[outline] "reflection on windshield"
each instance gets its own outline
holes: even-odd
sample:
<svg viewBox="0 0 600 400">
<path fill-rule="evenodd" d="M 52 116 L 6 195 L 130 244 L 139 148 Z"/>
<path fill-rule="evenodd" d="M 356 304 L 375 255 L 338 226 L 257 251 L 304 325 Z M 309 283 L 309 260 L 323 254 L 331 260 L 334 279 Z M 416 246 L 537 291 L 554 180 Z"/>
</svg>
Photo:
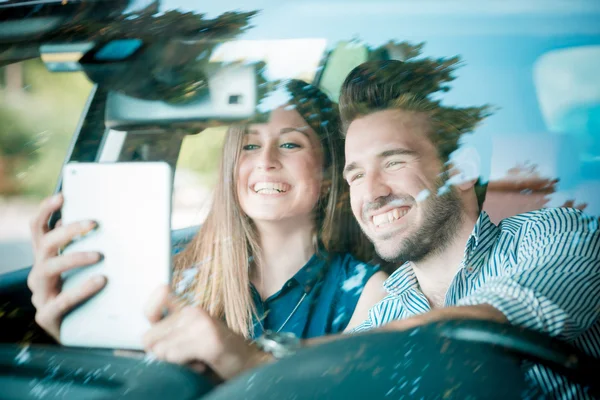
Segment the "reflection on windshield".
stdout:
<svg viewBox="0 0 600 400">
<path fill-rule="evenodd" d="M 252 6 L 225 0 L 200 6 L 191 0 L 133 1 L 118 18 L 76 19 L 48 37 L 35 38 L 40 57 L 0 68 L 0 261 L 0 273 L 34 264 L 28 221 L 37 214 L 39 202 L 55 190 L 62 165 L 86 116 L 85 105 L 93 85 L 111 92 L 112 99 L 125 99 L 106 114 L 106 137 L 122 139 L 116 147 L 107 139 L 89 149 L 101 161 L 166 161 L 176 166 L 173 193 L 172 229 L 190 229 L 176 245 L 174 287 L 182 304 L 200 305 L 243 339 L 254 340 L 266 331 L 291 332 L 302 338 L 345 333 L 362 325 L 352 317 L 371 277 L 382 271 L 393 273 L 405 259 L 384 256 L 387 243 L 376 249 L 364 234 L 386 241 L 389 228 L 422 204 L 430 204 L 437 218 L 452 221 L 452 209 L 440 206 L 463 182 L 472 181 L 482 207 L 492 222 L 541 208 L 560 207 L 581 209 L 597 220 L 600 216 L 600 86 L 597 73 L 600 56 L 599 8 L 594 3 L 583 1 L 568 7 L 557 1 L 527 5 L 513 2 L 488 8 L 475 1 L 464 4 L 436 1 L 426 8 L 418 3 L 342 1 L 280 3 L 261 1 Z M 368 86 L 374 75 L 394 80 L 403 108 L 433 114 L 436 152 L 445 170 L 434 175 L 430 189 L 420 187 L 401 171 L 421 149 L 411 141 L 384 151 L 386 174 L 399 174 L 396 181 L 411 186 L 411 194 L 380 193 L 375 200 L 350 201 L 371 182 L 363 179 L 373 166 L 362 160 L 347 160 L 349 123 L 389 108 L 389 104 L 372 104 L 360 92 L 344 103 L 343 85 Z M 51 385 L 61 363 L 55 359 L 42 380 L 31 382 L 31 395 L 42 399 L 52 390 L 64 395 L 106 376 L 108 369 L 95 369 L 62 385 L 71 389 Z M 270 257 L 261 235 L 272 223 L 288 219 L 302 233 L 282 258 Z M 258 265 L 284 265 L 292 259 L 302 268 L 268 286 Z M 386 394 L 408 387 L 415 393 L 423 388 L 420 379 L 391 375 L 395 386 Z M 410 242 L 415 248 L 436 242 L 445 232 L 430 227 L 423 242 Z M 13 359 L 16 366 L 32 362 L 32 352 L 24 346 Z M 157 367 L 159 357 L 149 352 L 141 367 Z M 277 200 L 293 194 L 295 200 L 283 208 Z M 419 126 L 419 120 L 406 119 L 405 126 Z M 386 295 L 378 282 L 377 302 Z M 422 164 L 434 165 L 433 158 L 421 158 Z M 402 354 L 410 363 L 411 347 Z M 577 245 L 582 235 L 574 235 L 571 242 Z M 0 55 L 19 50 L 20 43 Z"/>
</svg>

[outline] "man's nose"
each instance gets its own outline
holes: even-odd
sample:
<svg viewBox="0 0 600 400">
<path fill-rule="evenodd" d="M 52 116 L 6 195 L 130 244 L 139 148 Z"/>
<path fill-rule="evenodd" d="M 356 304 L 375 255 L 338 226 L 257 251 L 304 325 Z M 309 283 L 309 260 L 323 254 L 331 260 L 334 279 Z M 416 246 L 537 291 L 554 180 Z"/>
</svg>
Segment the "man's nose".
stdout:
<svg viewBox="0 0 600 400">
<path fill-rule="evenodd" d="M 261 149 L 257 165 L 259 169 L 270 170 L 279 168 L 280 164 L 278 153 L 277 149 L 271 146 L 266 146 Z"/>
<path fill-rule="evenodd" d="M 383 197 L 389 196 L 392 192 L 392 190 L 388 184 L 381 176 L 379 173 L 375 172 L 375 173 L 368 174 L 365 176 L 365 180 L 364 202 L 373 202 Z"/>
</svg>

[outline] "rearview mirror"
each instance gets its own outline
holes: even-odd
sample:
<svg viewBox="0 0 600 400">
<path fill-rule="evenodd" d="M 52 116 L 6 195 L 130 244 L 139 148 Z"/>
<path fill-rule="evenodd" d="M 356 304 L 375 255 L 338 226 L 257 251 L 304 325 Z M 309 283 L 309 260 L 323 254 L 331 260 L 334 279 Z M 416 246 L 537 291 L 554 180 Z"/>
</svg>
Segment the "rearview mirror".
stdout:
<svg viewBox="0 0 600 400">
<path fill-rule="evenodd" d="M 105 123 L 108 128 L 120 130 L 126 129 L 145 128 L 150 126 L 181 125 L 192 126 L 196 125 L 209 126 L 251 119 L 255 113 L 258 101 L 256 67 L 248 64 L 230 64 L 210 63 L 204 68 L 208 89 L 204 95 L 195 97 L 188 102 L 174 104 L 158 100 L 147 100 L 136 98 L 114 91 L 110 92 L 107 99 Z"/>
</svg>

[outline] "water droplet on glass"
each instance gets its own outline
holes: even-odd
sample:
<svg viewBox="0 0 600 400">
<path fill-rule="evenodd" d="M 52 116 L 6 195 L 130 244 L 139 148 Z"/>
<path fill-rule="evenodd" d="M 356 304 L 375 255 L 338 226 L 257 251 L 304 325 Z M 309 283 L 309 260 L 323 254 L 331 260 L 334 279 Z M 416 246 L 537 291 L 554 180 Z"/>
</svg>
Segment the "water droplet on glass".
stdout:
<svg viewBox="0 0 600 400">
<path fill-rule="evenodd" d="M 15 358 L 16 364 L 21 365 L 30 361 L 31 359 L 31 355 L 29 351 L 29 346 L 24 346 L 21 350 L 17 355 Z"/>
</svg>

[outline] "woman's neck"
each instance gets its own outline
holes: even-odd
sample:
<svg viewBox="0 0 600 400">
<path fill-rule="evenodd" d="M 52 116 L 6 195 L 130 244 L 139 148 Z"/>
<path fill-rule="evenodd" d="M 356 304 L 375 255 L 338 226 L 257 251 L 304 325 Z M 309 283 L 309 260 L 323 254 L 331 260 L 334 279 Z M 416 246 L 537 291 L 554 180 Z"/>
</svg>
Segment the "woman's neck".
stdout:
<svg viewBox="0 0 600 400">
<path fill-rule="evenodd" d="M 251 280 L 264 300 L 281 289 L 287 280 L 291 278 L 305 265 L 315 252 L 313 241 L 314 219 L 305 217 L 292 220 L 278 221 L 259 221 L 255 223 L 261 250 L 261 263 L 251 271 Z"/>
</svg>

